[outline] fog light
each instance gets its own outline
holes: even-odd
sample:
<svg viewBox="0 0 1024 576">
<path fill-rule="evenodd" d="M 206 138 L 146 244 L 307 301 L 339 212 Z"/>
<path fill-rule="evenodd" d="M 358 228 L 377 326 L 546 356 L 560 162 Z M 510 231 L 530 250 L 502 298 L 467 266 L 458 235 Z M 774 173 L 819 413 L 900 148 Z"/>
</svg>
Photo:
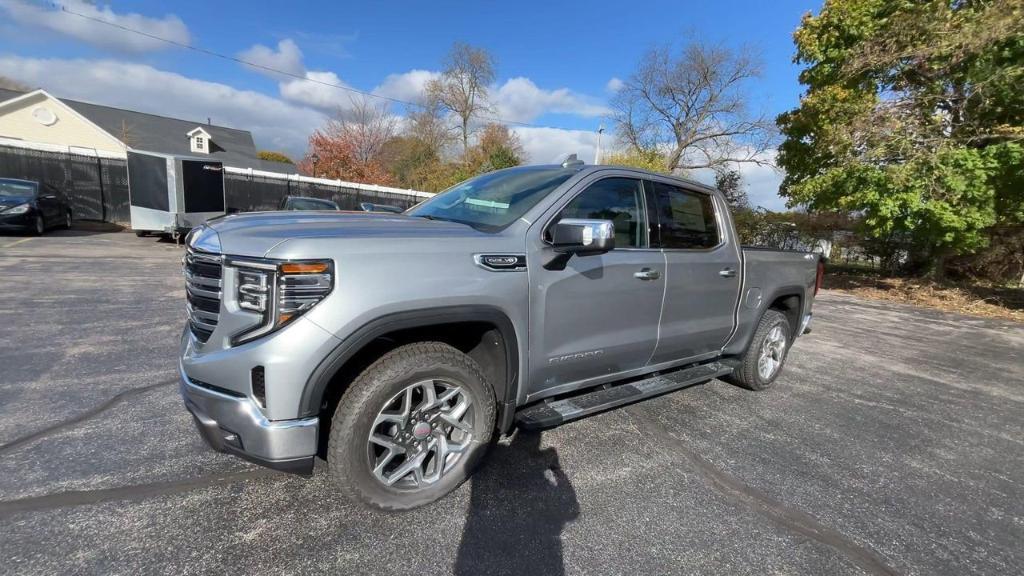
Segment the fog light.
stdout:
<svg viewBox="0 0 1024 576">
<path fill-rule="evenodd" d="M 253 396 L 258 405 L 262 408 L 266 407 L 265 371 L 263 366 L 256 366 L 251 371 L 251 385 Z"/>
</svg>

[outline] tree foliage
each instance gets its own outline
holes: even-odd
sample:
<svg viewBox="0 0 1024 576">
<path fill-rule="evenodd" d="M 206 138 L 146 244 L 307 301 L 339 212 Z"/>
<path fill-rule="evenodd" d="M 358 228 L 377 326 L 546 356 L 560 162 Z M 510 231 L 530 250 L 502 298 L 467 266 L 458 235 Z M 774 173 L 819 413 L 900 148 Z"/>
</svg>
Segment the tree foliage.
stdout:
<svg viewBox="0 0 1024 576">
<path fill-rule="evenodd" d="M 666 160 L 664 155 L 655 149 L 645 148 L 630 148 L 623 151 L 610 153 L 603 156 L 602 161 L 603 164 L 624 166 L 671 174 L 671 170 L 666 169 Z"/>
<path fill-rule="evenodd" d="M 777 160 L 787 173 L 781 190 L 792 205 L 803 205 L 812 210 L 838 210 L 857 213 L 866 236 L 903 254 L 908 265 L 941 273 L 946 257 L 977 251 L 987 246 L 991 228 L 1000 224 L 1021 225 L 1024 208 L 1021 198 L 1024 116 L 1024 14 L 1019 0 L 826 0 L 820 15 L 806 15 L 794 36 L 797 50 L 795 61 L 805 66 L 799 80 L 808 88 L 798 109 L 782 114 L 777 121 L 785 137 Z"/>
<path fill-rule="evenodd" d="M 262 160 L 278 162 L 290 164 L 294 164 L 293 160 L 288 156 L 283 153 L 277 151 L 263 150 L 257 151 L 257 157 Z"/>
<path fill-rule="evenodd" d="M 730 208 L 733 212 L 749 208 L 749 202 L 742 178 L 741 173 L 734 168 L 724 167 L 717 170 L 715 174 L 715 186 L 723 195 Z"/>
</svg>

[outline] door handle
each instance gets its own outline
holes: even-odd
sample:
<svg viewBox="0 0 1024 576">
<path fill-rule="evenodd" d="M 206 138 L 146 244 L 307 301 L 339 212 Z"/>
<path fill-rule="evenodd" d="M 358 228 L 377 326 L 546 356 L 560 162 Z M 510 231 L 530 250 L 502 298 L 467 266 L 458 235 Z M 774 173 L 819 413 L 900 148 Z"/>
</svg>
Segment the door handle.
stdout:
<svg viewBox="0 0 1024 576">
<path fill-rule="evenodd" d="M 642 280 L 655 280 L 660 278 L 660 272 L 653 270 L 649 268 L 644 268 L 639 271 L 634 273 L 633 277 Z"/>
<path fill-rule="evenodd" d="M 719 271 L 719 275 L 726 278 L 730 278 L 734 277 L 738 274 L 735 269 L 730 267 L 728 267 Z"/>
</svg>

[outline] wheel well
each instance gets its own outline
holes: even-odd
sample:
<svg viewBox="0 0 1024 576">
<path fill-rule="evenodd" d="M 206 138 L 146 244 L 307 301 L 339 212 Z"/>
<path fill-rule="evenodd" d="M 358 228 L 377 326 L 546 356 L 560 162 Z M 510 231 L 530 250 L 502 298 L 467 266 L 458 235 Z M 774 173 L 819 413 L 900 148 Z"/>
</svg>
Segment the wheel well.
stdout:
<svg viewBox="0 0 1024 576">
<path fill-rule="evenodd" d="M 322 458 L 330 431 L 332 417 L 342 396 L 352 382 L 367 368 L 383 355 L 400 346 L 417 342 L 443 342 L 466 354 L 478 364 L 494 390 L 496 402 L 500 405 L 505 399 L 510 387 L 508 347 L 500 329 L 492 323 L 481 321 L 466 321 L 399 329 L 377 336 L 362 347 L 332 376 L 324 392 L 319 410 L 320 422 L 320 450 Z"/>
<path fill-rule="evenodd" d="M 780 311 L 785 315 L 790 325 L 790 329 L 791 339 L 795 339 L 798 335 L 796 333 L 800 323 L 801 303 L 801 299 L 799 295 L 791 295 L 777 297 L 769 306 L 769 309 Z"/>
</svg>

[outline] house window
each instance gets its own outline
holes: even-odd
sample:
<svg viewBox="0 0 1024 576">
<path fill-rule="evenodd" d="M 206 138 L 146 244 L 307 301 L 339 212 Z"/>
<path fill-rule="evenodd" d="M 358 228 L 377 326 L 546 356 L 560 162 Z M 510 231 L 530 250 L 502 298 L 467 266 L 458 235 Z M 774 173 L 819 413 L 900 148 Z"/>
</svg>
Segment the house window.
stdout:
<svg viewBox="0 0 1024 576">
<path fill-rule="evenodd" d="M 200 136 L 196 136 L 198 137 L 195 137 L 195 145 L 198 150 L 203 150 L 204 148 L 204 138 Z"/>
</svg>

